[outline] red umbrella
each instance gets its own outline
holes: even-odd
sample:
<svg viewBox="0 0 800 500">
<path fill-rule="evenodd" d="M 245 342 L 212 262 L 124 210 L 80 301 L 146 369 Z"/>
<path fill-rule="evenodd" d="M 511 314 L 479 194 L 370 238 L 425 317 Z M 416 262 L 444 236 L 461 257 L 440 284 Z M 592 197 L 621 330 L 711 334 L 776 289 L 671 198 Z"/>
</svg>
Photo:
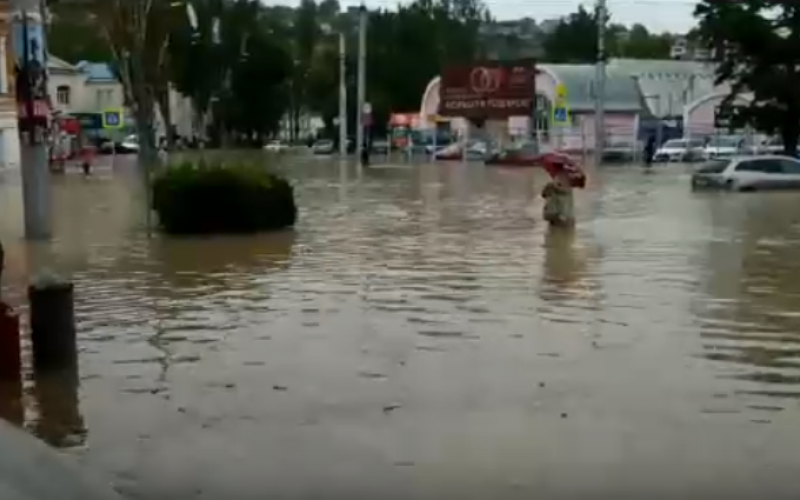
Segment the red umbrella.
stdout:
<svg viewBox="0 0 800 500">
<path fill-rule="evenodd" d="M 582 168 L 570 157 L 561 153 L 550 152 L 540 155 L 536 160 L 554 179 L 563 175 L 566 175 L 572 187 L 579 188 L 584 188 L 586 184 L 586 175 Z"/>
</svg>

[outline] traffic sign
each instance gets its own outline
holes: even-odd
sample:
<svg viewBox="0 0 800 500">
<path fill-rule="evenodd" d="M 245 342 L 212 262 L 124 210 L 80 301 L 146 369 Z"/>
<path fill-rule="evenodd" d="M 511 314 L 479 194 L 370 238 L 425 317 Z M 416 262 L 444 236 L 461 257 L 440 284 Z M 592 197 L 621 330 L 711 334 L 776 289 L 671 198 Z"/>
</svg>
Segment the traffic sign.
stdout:
<svg viewBox="0 0 800 500">
<path fill-rule="evenodd" d="M 555 95 L 555 99 L 553 105 L 553 113 L 552 120 L 555 125 L 566 125 L 570 122 L 568 101 L 567 98 L 567 87 L 562 83 L 556 84 Z"/>
<path fill-rule="evenodd" d="M 121 109 L 110 109 L 108 110 L 104 110 L 102 114 L 102 125 L 104 129 L 120 129 L 124 127 L 123 112 Z"/>
<path fill-rule="evenodd" d="M 569 123 L 569 110 L 564 106 L 560 107 L 554 107 L 553 112 L 553 123 L 560 125 L 564 125 Z"/>
</svg>

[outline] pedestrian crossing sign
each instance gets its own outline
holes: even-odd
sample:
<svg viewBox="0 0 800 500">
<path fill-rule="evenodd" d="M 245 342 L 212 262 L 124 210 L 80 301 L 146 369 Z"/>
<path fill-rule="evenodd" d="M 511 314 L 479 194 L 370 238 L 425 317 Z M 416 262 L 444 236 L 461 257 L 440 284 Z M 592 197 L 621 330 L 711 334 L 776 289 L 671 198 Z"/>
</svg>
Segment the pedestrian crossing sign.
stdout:
<svg viewBox="0 0 800 500">
<path fill-rule="evenodd" d="M 557 106 L 553 108 L 553 120 L 554 124 L 561 125 L 565 125 L 570 122 L 569 111 L 567 107 L 562 105 L 563 106 Z"/>
<path fill-rule="evenodd" d="M 124 124 L 123 117 L 123 111 L 120 109 L 109 109 L 102 112 L 102 125 L 104 129 L 118 129 L 123 128 Z"/>
</svg>

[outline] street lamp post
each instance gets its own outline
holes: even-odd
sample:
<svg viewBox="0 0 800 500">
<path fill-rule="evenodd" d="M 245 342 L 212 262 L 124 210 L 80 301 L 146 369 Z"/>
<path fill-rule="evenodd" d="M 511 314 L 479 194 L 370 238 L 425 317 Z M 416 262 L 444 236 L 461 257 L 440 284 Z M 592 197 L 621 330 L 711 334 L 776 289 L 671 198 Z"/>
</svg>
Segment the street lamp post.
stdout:
<svg viewBox="0 0 800 500">
<path fill-rule="evenodd" d="M 359 166 L 362 166 L 368 162 L 368 152 L 365 143 L 365 131 L 364 122 L 366 107 L 366 41 L 367 19 L 367 11 L 363 3 L 359 9 L 358 53 L 357 105 L 356 120 L 357 121 L 356 138 L 356 150 L 359 156 Z"/>
<path fill-rule="evenodd" d="M 346 62 L 347 48 L 345 33 L 339 31 L 336 33 L 338 40 L 338 51 L 339 87 L 338 118 L 337 120 L 339 129 L 339 151 L 340 159 L 344 160 L 347 155 L 348 123 L 347 116 L 347 85 Z M 330 25 L 326 24 L 322 28 L 325 35 L 333 35 L 333 30 Z"/>
</svg>

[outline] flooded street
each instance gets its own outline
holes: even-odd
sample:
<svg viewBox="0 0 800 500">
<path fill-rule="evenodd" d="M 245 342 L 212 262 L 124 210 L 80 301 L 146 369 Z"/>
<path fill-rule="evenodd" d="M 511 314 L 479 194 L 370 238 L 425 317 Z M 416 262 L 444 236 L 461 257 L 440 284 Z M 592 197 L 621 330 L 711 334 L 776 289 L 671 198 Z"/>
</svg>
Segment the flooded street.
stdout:
<svg viewBox="0 0 800 500">
<path fill-rule="evenodd" d="M 67 378 L 27 384 L 20 402 L 5 394 L 0 412 L 107 475 L 132 499 L 353 499 L 648 498 L 799 498 L 800 442 L 800 193 L 691 193 L 685 167 L 669 165 L 648 176 L 636 168 L 611 167 L 591 175 L 588 190 L 577 195 L 578 227 L 574 233 L 550 232 L 541 219 L 543 174 L 454 164 L 341 171 L 339 165 L 322 160 L 288 164 L 283 168 L 295 184 L 302 215 L 296 231 L 265 236 L 185 240 L 146 236 L 142 198 L 132 172 L 103 170 L 89 180 L 72 174 L 54 180 L 55 243 L 28 248 L 23 244 L 18 179 L 7 174 L 0 185 L 0 237 L 7 249 L 6 293 L 19 305 L 31 267 L 57 269 L 75 280 L 81 361 L 78 387 Z"/>
</svg>

